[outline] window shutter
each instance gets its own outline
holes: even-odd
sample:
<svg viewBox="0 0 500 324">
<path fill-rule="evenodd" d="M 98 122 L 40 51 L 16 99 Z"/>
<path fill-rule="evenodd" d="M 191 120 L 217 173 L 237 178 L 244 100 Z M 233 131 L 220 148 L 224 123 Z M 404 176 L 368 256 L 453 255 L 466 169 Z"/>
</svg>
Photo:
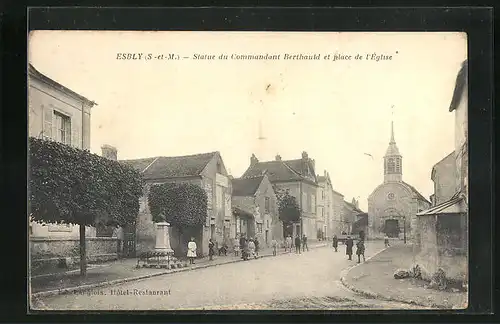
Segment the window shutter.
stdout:
<svg viewBox="0 0 500 324">
<path fill-rule="evenodd" d="M 68 117 L 65 121 L 64 125 L 65 129 L 66 144 L 69 145 L 71 145 L 72 140 L 71 131 L 71 118 Z"/>
<path fill-rule="evenodd" d="M 53 134 L 53 111 L 50 107 L 46 107 L 42 105 L 43 117 L 43 134 L 44 138 L 52 138 Z"/>
</svg>

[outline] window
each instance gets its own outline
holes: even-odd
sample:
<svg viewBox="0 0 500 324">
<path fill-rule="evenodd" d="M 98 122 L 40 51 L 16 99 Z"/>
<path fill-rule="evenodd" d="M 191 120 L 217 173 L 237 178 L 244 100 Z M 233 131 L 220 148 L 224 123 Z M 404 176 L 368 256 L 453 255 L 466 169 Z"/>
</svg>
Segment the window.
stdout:
<svg viewBox="0 0 500 324">
<path fill-rule="evenodd" d="M 261 223 L 257 223 L 257 231 L 258 233 L 262 233 L 263 228 L 262 230 L 262 224 Z"/>
<path fill-rule="evenodd" d="M 62 114 L 58 112 L 54 111 L 54 117 L 53 121 L 55 124 L 53 126 L 55 130 L 55 134 L 52 134 L 52 138 L 57 141 L 64 144 L 71 145 L 71 121 L 70 117 Z"/>
<path fill-rule="evenodd" d="M 389 158 L 387 162 L 387 173 L 395 173 L 395 163 L 394 158 Z"/>
<path fill-rule="evenodd" d="M 270 199 L 269 197 L 265 197 L 265 212 L 268 213 L 270 212 Z"/>
<path fill-rule="evenodd" d="M 267 228 L 271 227 L 269 225 L 269 220 L 267 220 L 266 223 L 266 228 Z"/>
</svg>

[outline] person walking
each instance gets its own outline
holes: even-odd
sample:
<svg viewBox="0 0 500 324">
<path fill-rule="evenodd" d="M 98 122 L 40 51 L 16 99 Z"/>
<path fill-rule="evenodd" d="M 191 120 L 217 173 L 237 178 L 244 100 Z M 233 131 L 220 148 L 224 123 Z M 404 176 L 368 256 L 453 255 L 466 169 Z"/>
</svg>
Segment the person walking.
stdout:
<svg viewBox="0 0 500 324">
<path fill-rule="evenodd" d="M 191 239 L 189 243 L 188 241 L 188 246 L 187 257 L 189 258 L 189 262 L 190 264 L 194 264 L 194 261 L 197 255 L 196 253 L 197 247 L 196 243 L 195 242 L 194 237 L 191 237 Z"/>
<path fill-rule="evenodd" d="M 255 249 L 255 253 L 257 257 L 259 254 L 259 248 L 260 244 L 257 238 L 254 238 Z"/>
<path fill-rule="evenodd" d="M 271 242 L 271 246 L 273 251 L 273 256 L 276 256 L 277 255 L 277 251 L 278 243 L 276 239 L 274 237 Z"/>
<path fill-rule="evenodd" d="M 360 259 L 361 255 L 363 258 L 363 262 L 365 262 L 365 250 L 364 241 L 360 239 L 357 243 L 356 246 L 357 248 L 356 253 L 358 257 L 358 263 L 360 263 Z"/>
<path fill-rule="evenodd" d="M 240 248 L 239 240 L 236 238 L 234 238 L 233 248 L 234 250 L 234 255 L 236 258 L 239 254 Z"/>
<path fill-rule="evenodd" d="M 255 243 L 253 239 L 250 239 L 248 243 L 249 255 L 250 257 L 254 257 L 256 259 L 257 257 L 255 253 L 256 253 L 256 247 Z"/>
<path fill-rule="evenodd" d="M 291 251 L 292 243 L 292 239 L 290 235 L 288 235 L 285 240 L 285 252 L 286 252 L 288 248 L 288 252 L 290 253 Z"/>
<path fill-rule="evenodd" d="M 241 258 L 244 260 L 248 260 L 249 251 L 248 248 L 248 242 L 244 237 L 242 241 L 241 245 L 242 244 L 240 248 L 241 248 Z"/>
<path fill-rule="evenodd" d="M 386 248 L 390 246 L 389 242 L 389 238 L 387 234 L 386 234 L 384 238 L 384 243 Z"/>
<path fill-rule="evenodd" d="M 353 248 L 354 243 L 352 238 L 349 236 L 347 236 L 346 245 L 346 255 L 348 255 L 348 260 L 352 260 Z"/>
<path fill-rule="evenodd" d="M 212 261 L 213 259 L 213 257 L 215 253 L 215 245 L 211 237 L 209 240 L 209 246 L 208 244 L 209 250 L 209 260 Z"/>
<path fill-rule="evenodd" d="M 295 239 L 295 248 L 296 254 L 301 254 L 301 240 L 299 235 L 297 235 Z"/>
<path fill-rule="evenodd" d="M 332 245 L 335 250 L 335 252 L 338 252 L 338 239 L 337 235 L 334 235 L 332 239 Z"/>
</svg>

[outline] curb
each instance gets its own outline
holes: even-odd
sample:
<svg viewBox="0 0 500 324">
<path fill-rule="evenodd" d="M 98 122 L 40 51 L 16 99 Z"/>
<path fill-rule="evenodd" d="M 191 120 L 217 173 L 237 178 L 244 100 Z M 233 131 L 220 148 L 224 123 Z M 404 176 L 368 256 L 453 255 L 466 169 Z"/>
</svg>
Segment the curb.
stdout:
<svg viewBox="0 0 500 324">
<path fill-rule="evenodd" d="M 241 259 L 237 259 L 235 260 L 231 260 L 223 263 L 213 264 L 206 264 L 195 267 L 182 268 L 139 276 L 108 281 L 98 283 L 79 286 L 47 291 L 40 292 L 31 294 L 31 298 L 35 299 L 43 297 L 49 297 L 58 295 L 62 295 L 78 291 L 82 291 L 87 290 L 108 286 L 120 284 L 128 282 L 141 280 L 159 276 L 171 274 L 181 272 L 191 271 L 199 269 L 240 262 L 246 261 Z M 260 255 L 257 259 L 268 257 L 272 257 L 274 255 L 272 253 L 270 254 Z M 327 244 L 323 245 L 318 245 L 311 248 L 317 248 L 326 247 Z M 284 255 L 286 253 L 281 253 L 276 256 Z"/>
<path fill-rule="evenodd" d="M 358 266 L 362 265 L 364 263 L 360 263 L 353 266 L 342 271 L 340 281 L 344 287 L 351 291 L 364 297 L 381 300 L 392 302 L 396 302 L 401 303 L 424 307 L 437 308 L 445 309 L 447 308 L 439 305 L 433 305 L 415 302 L 416 301 L 389 297 L 384 296 L 384 295 L 364 290 L 355 287 L 347 282 L 346 276 L 350 271 Z M 376 256 L 381 253 L 388 249 L 387 247 L 375 253 L 375 254 L 365 260 L 368 261 Z"/>
</svg>

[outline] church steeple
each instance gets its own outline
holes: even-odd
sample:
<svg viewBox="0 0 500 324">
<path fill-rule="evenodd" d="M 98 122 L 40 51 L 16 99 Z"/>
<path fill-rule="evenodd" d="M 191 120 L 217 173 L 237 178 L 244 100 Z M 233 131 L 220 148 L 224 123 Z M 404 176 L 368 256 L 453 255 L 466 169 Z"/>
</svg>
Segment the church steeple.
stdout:
<svg viewBox="0 0 500 324">
<path fill-rule="evenodd" d="M 387 149 L 386 153 L 384 157 L 384 182 L 402 182 L 402 157 L 396 144 L 394 132 L 394 123 L 395 122 L 391 121 L 391 135 L 389 145 Z"/>
</svg>

